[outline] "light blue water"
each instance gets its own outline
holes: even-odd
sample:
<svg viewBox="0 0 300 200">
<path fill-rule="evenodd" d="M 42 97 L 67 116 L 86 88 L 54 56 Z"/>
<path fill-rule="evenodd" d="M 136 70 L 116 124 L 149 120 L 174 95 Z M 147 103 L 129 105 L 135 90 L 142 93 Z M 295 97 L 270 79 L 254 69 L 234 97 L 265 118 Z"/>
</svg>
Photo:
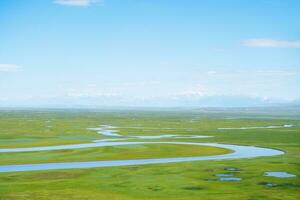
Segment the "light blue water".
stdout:
<svg viewBox="0 0 300 200">
<path fill-rule="evenodd" d="M 122 136 L 116 132 L 119 132 L 119 130 L 112 130 L 117 127 L 115 127 L 108 125 L 101 125 L 101 127 L 95 128 L 87 128 L 87 130 L 92 130 L 97 131 L 98 134 L 101 134 L 105 136 L 110 136 L 117 137 Z"/>
<path fill-rule="evenodd" d="M 168 158 L 146 159 L 119 160 L 105 161 L 74 162 L 52 163 L 34 164 L 12 165 L 0 165 L 0 172 L 34 171 L 37 170 L 65 169 L 80 168 L 107 167 L 118 166 L 139 165 L 164 163 L 185 162 L 191 161 L 212 160 L 247 158 L 251 158 L 263 156 L 274 156 L 283 154 L 282 151 L 272 149 L 249 146 L 231 145 L 227 144 L 209 143 L 183 142 L 118 142 L 118 140 L 126 140 L 131 138 L 144 139 L 173 138 L 200 138 L 211 137 L 213 136 L 189 135 L 171 135 L 141 136 L 131 136 L 125 137 L 115 132 L 119 132 L 115 127 L 108 125 L 102 125 L 98 128 L 88 128 L 89 130 L 93 130 L 102 135 L 117 137 L 119 138 L 109 138 L 92 141 L 95 143 L 91 143 L 68 145 L 50 146 L 40 147 L 18 148 L 4 148 L 0 149 L 0 153 L 19 152 L 45 151 L 58 150 L 73 149 L 90 148 L 108 146 L 143 144 L 158 144 L 156 145 L 165 144 L 190 145 L 208 146 L 224 148 L 232 150 L 233 153 L 211 156 L 200 156 L 186 157 Z"/>
<path fill-rule="evenodd" d="M 285 172 L 267 172 L 266 171 L 265 176 L 269 176 L 283 178 L 287 178 L 296 177 L 296 175 Z"/>
<path fill-rule="evenodd" d="M 287 128 L 296 127 L 300 125 L 291 124 L 287 124 L 285 125 L 281 125 L 265 126 L 249 127 L 244 127 L 232 128 L 234 127 L 226 128 L 218 128 L 218 130 L 241 130 L 256 129 L 270 129 L 283 128 Z"/>
<path fill-rule="evenodd" d="M 153 139 L 168 138 L 187 138 L 185 139 L 192 138 L 209 138 L 214 136 L 195 135 L 174 135 L 164 134 L 166 135 L 161 135 L 145 136 L 128 136 L 131 137 L 141 139 Z"/>
<path fill-rule="evenodd" d="M 221 177 L 229 177 L 234 175 L 232 174 L 217 174 L 214 176 Z"/>
<path fill-rule="evenodd" d="M 230 181 L 234 182 L 237 181 L 241 181 L 241 178 L 231 177 L 223 177 L 219 179 L 222 181 Z"/>
<path fill-rule="evenodd" d="M 19 148 L 12 148 L 0 149 L 0 152 L 19 152 L 42 151 L 55 150 L 70 149 L 89 148 L 103 146 L 131 145 L 134 144 L 166 144 L 189 145 L 210 146 L 224 148 L 233 150 L 235 152 L 227 154 L 211 156 L 200 156 L 186 157 L 168 158 L 146 159 L 119 160 L 105 161 L 74 162 L 51 163 L 35 164 L 11 165 L 0 165 L 0 172 L 6 172 L 29 171 L 42 170 L 63 169 L 86 168 L 103 167 L 122 166 L 137 165 L 154 164 L 165 163 L 186 162 L 191 161 L 212 160 L 233 159 L 248 158 L 252 158 L 264 156 L 273 156 L 285 154 L 282 151 L 271 149 L 252 146 L 245 146 L 224 144 L 212 143 L 179 142 L 103 142 L 101 143 L 93 143 L 70 145 L 51 146 L 43 147 Z"/>
<path fill-rule="evenodd" d="M 93 141 L 95 142 L 114 141 L 127 139 L 133 138 L 142 139 L 152 139 L 171 138 L 209 138 L 214 136 L 196 135 L 181 135 L 167 134 L 159 135 L 141 136 L 129 136 L 125 137 L 117 133 L 120 131 L 115 129 L 119 127 L 117 127 L 108 125 L 101 125 L 100 127 L 96 128 L 87 128 L 87 130 L 90 130 L 97 131 L 97 133 L 105 136 L 120 137 L 121 137 L 124 139 L 107 139 L 97 140 Z M 172 128 L 158 128 L 167 130 L 170 129 L 174 129 Z M 150 129 L 154 129 L 156 128 L 152 128 Z"/>
</svg>

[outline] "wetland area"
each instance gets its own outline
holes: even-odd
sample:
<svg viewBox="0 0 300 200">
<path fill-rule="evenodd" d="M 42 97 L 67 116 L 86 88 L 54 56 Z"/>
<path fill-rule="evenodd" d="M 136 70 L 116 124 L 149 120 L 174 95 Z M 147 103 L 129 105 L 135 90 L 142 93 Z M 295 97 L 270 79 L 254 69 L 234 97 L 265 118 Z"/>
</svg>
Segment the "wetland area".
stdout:
<svg viewBox="0 0 300 200">
<path fill-rule="evenodd" d="M 223 197 L 219 199 L 236 199 L 232 196 L 239 190 L 237 199 L 245 198 L 260 199 L 279 199 L 283 196 L 287 199 L 296 200 L 299 196 L 299 134 L 298 119 L 285 113 L 271 120 L 267 114 L 265 119 L 256 119 L 256 115 L 252 113 L 210 113 L 198 111 L 191 112 L 187 111 L 113 111 L 109 112 L 76 110 L 72 111 L 32 110 L 34 111 L 1 111 L 0 116 L 1 120 L 0 147 L 0 194 L 7 199 L 22 199 L 28 195 L 34 199 L 63 199 L 64 195 L 71 194 L 77 199 L 93 198 L 98 199 L 104 198 L 117 199 L 198 199 L 204 197 L 208 199 L 215 199 L 216 192 Z M 239 127 L 261 127 L 247 129 Z M 255 195 L 249 189 L 256 191 Z"/>
</svg>

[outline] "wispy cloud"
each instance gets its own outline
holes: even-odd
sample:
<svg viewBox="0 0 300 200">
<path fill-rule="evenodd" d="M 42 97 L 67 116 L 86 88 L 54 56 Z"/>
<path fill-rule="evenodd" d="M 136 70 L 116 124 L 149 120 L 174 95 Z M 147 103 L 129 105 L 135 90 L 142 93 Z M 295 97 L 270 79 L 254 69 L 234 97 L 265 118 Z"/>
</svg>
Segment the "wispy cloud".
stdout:
<svg viewBox="0 0 300 200">
<path fill-rule="evenodd" d="M 14 72 L 21 71 L 21 67 L 15 64 L 0 64 L 0 72 Z"/>
<path fill-rule="evenodd" d="M 175 95 L 179 96 L 194 97 L 201 97 L 209 95 L 207 87 L 203 85 L 199 84 L 198 84 L 194 86 L 189 88 L 187 88 L 182 92 Z"/>
<path fill-rule="evenodd" d="M 277 98 L 282 99 L 288 96 L 291 98 L 298 98 L 299 90 L 296 85 L 292 84 L 299 79 L 300 75 L 300 70 L 294 69 L 275 69 L 273 70 L 218 70 L 204 71 L 200 73 L 196 79 L 198 84 L 206 85 L 206 90 L 204 95 L 220 95 L 257 97 L 262 98 L 266 101 L 265 97 L 272 98 Z"/>
<path fill-rule="evenodd" d="M 300 48 L 300 40 L 280 40 L 265 38 L 254 38 L 256 39 L 251 39 L 243 41 L 243 45 L 251 47 L 263 47 L 284 48 Z"/>
<path fill-rule="evenodd" d="M 88 6 L 92 4 L 92 3 L 101 2 L 101 0 L 55 0 L 54 2 L 57 4 L 69 6 Z"/>
<path fill-rule="evenodd" d="M 237 77 L 242 77 L 244 78 L 249 77 L 272 77 L 276 78 L 281 77 L 295 76 L 299 76 L 300 74 L 300 70 L 294 70 L 289 69 L 285 70 L 244 70 L 224 71 L 208 71 L 203 73 L 202 76 L 209 77 L 214 77 L 212 78 L 221 77 L 230 77 L 228 78 Z"/>
</svg>

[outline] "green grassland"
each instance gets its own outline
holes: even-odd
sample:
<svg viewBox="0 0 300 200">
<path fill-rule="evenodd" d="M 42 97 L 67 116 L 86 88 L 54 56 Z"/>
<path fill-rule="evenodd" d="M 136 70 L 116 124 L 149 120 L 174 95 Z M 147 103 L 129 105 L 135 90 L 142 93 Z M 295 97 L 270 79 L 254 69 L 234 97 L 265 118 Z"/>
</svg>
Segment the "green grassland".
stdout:
<svg viewBox="0 0 300 200">
<path fill-rule="evenodd" d="M 143 145 L 139 144 L 133 145 L 110 146 L 94 148 L 74 149 L 61 150 L 49 151 L 25 152 L 21 153 L 0 153 L 0 164 L 27 164 L 36 163 L 59 162 L 93 161 L 102 160 L 111 160 L 132 159 L 155 158 L 178 157 L 196 156 L 209 155 L 214 155 L 230 153 L 231 151 L 227 149 L 213 147 L 203 146 L 182 145 L 168 144 L 147 144 Z"/>
<path fill-rule="evenodd" d="M 280 149 L 287 153 L 281 156 L 213 161 L 201 161 L 181 163 L 158 164 L 135 166 L 82 169 L 53 170 L 26 172 L 0 173 L 0 200 L 17 200 L 21 199 L 40 200 L 49 199 L 60 200 L 71 199 L 75 200 L 88 199 L 137 200 L 141 199 L 150 200 L 164 199 L 169 200 L 257 200 L 300 200 L 300 126 L 288 128 L 267 129 L 229 130 L 217 130 L 222 127 L 262 126 L 292 124 L 300 124 L 300 111 L 296 109 L 208 110 L 196 110 L 133 111 L 55 110 L 30 110 L 16 111 L 4 110 L 0 111 L 0 148 L 26 147 L 86 143 L 106 137 L 86 128 L 107 124 L 117 126 L 123 136 L 141 135 L 179 134 L 184 135 L 210 135 L 214 138 L 179 139 L 173 138 L 138 140 L 139 141 L 176 141 L 215 142 L 231 144 L 250 145 Z M 82 149 L 19 153 L 0 153 L 0 164 L 13 164 L 76 161 L 127 159 L 223 154 L 229 151 L 218 148 L 186 145 L 158 144 L 149 144 L 145 145 L 130 145 L 115 147 L 102 147 Z M 233 167 L 240 169 L 233 174 L 243 179 L 239 182 L 223 182 L 218 180 L 215 174 L 228 173 L 224 168 Z M 279 178 L 262 176 L 267 171 L 285 171 L 298 175 L 294 178 Z M 268 187 L 266 183 L 277 183 L 276 187 Z M 136 138 L 129 141 L 137 141 Z"/>
</svg>

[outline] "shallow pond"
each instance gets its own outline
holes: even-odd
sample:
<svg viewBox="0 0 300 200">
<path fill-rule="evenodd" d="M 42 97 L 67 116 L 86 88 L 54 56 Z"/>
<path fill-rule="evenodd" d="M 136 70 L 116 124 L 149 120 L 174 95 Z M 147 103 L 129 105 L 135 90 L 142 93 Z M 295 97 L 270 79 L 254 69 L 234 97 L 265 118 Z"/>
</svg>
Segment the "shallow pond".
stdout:
<svg viewBox="0 0 300 200">
<path fill-rule="evenodd" d="M 220 178 L 220 181 L 231 181 L 232 182 L 241 181 L 241 178 L 233 177 L 224 177 Z"/>
<path fill-rule="evenodd" d="M 232 174 L 217 174 L 214 176 L 221 177 L 229 177 L 234 175 Z"/>
<path fill-rule="evenodd" d="M 296 177 L 296 175 L 290 173 L 284 172 L 265 172 L 264 176 L 269 176 L 273 177 L 286 178 Z"/>
</svg>

